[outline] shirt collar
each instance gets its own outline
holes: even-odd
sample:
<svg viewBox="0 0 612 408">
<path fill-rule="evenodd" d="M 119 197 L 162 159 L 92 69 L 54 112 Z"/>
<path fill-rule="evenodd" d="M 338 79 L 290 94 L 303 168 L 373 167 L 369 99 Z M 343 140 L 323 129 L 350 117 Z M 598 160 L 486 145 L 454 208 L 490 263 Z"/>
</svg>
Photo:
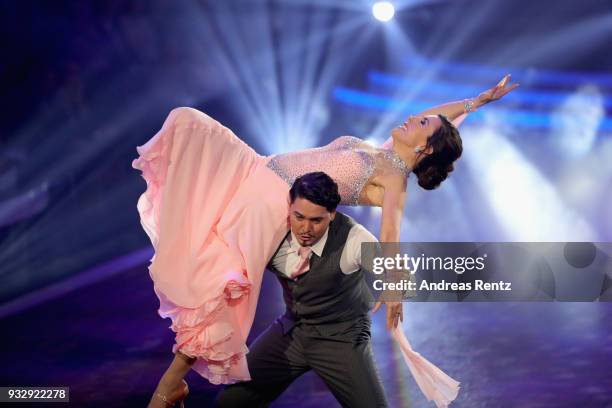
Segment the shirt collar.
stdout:
<svg viewBox="0 0 612 408">
<path fill-rule="evenodd" d="M 324 248 L 327 240 L 329 230 L 329 226 L 321 238 L 321 239 L 311 247 L 312 251 L 318 256 L 321 257 Z M 297 252 L 300 246 L 292 230 L 289 237 L 290 243 L 291 252 Z"/>
</svg>

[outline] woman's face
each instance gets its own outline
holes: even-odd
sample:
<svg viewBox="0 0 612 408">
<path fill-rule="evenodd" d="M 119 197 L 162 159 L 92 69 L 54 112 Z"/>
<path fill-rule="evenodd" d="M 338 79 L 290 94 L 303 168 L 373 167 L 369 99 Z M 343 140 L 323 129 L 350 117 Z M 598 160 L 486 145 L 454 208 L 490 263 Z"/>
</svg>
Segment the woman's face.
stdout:
<svg viewBox="0 0 612 408">
<path fill-rule="evenodd" d="M 410 116 L 404 124 L 393 129 L 391 132 L 393 139 L 410 147 L 425 146 L 429 137 L 441 126 L 441 119 L 435 115 L 421 115 L 417 116 Z"/>
</svg>

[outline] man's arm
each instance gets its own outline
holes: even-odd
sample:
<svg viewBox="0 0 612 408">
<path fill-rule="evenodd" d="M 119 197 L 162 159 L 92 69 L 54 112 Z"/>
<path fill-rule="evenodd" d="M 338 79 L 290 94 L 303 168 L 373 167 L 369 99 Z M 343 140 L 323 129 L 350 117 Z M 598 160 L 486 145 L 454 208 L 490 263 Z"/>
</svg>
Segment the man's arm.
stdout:
<svg viewBox="0 0 612 408">
<path fill-rule="evenodd" d="M 361 249 L 361 243 L 378 243 L 377 238 L 368 230 L 360 224 L 355 224 L 349 232 L 346 245 L 341 258 L 341 269 L 344 274 L 350 274 L 362 269 L 361 260 L 362 256 Z"/>
</svg>

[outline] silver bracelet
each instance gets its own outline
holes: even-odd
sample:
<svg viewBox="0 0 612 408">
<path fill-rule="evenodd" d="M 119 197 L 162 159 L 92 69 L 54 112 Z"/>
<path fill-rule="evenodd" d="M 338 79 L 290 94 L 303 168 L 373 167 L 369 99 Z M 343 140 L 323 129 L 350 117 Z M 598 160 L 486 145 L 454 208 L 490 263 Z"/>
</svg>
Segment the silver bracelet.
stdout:
<svg viewBox="0 0 612 408">
<path fill-rule="evenodd" d="M 465 99 L 464 102 L 464 111 L 465 113 L 469 113 L 475 111 L 473 98 L 469 98 L 471 99 Z"/>
</svg>

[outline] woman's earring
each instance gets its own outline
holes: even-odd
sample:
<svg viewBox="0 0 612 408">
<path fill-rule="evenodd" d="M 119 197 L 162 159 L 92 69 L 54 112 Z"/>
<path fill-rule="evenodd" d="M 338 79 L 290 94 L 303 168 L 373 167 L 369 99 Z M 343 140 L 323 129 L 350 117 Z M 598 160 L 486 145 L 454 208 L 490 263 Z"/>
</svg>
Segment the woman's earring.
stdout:
<svg viewBox="0 0 612 408">
<path fill-rule="evenodd" d="M 415 153 L 419 153 L 423 151 L 425 149 L 421 146 L 419 146 L 414 149 Z"/>
</svg>

